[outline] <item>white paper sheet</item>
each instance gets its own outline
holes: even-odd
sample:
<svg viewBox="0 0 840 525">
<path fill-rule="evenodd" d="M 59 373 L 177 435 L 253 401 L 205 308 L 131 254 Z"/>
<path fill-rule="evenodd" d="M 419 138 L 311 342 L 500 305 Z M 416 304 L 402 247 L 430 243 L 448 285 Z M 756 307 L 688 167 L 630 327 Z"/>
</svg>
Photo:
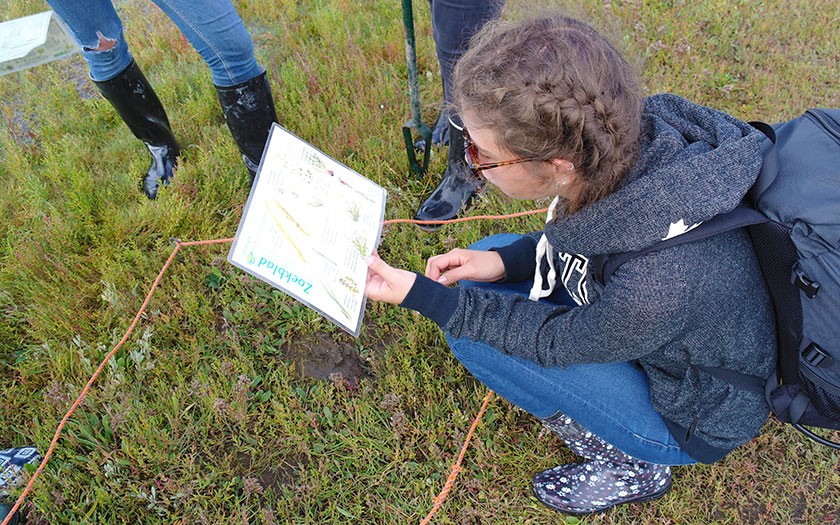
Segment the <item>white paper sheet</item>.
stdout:
<svg viewBox="0 0 840 525">
<path fill-rule="evenodd" d="M 303 302 L 355 336 L 359 335 L 366 299 L 364 292 L 367 270 L 365 259 L 378 246 L 387 196 L 383 188 L 323 153 L 275 123 L 272 128 L 259 170 L 228 257 L 231 263 Z"/>
<path fill-rule="evenodd" d="M 78 46 L 63 23 L 51 10 L 41 13 L 5 22 L 0 23 L 0 76 L 66 57 L 80 51 Z"/>
</svg>

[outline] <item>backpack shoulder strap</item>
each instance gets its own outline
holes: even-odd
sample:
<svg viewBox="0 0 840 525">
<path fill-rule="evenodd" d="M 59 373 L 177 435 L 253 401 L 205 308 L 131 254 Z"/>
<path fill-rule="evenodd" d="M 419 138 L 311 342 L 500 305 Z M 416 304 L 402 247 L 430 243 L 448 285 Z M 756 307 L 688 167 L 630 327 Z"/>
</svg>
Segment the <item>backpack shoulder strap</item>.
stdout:
<svg viewBox="0 0 840 525">
<path fill-rule="evenodd" d="M 640 250 L 593 257 L 592 260 L 595 278 L 600 284 L 605 285 L 617 269 L 627 261 L 647 254 L 683 244 L 704 239 L 732 230 L 769 221 L 767 217 L 754 209 L 742 203 L 730 212 L 718 215 L 683 234 L 654 244 Z"/>
<path fill-rule="evenodd" d="M 671 247 L 703 239 L 738 228 L 768 222 L 769 219 L 744 202 L 756 203 L 765 190 L 774 182 L 779 172 L 779 163 L 778 152 L 775 146 L 777 138 L 774 128 L 765 122 L 753 121 L 748 123 L 768 137 L 761 143 L 762 165 L 758 178 L 747 194 L 745 201 L 728 213 L 718 215 L 682 235 L 654 244 L 641 250 L 614 254 L 598 255 L 591 258 L 595 280 L 602 285 L 606 284 L 614 272 L 628 260 Z"/>
<path fill-rule="evenodd" d="M 775 180 L 779 172 L 779 163 L 778 152 L 775 146 L 777 138 L 774 128 L 770 125 L 764 122 L 758 121 L 752 121 L 748 123 L 764 134 L 768 139 L 761 142 L 761 152 L 763 161 L 762 166 L 757 179 L 747 194 L 752 203 L 757 202 L 759 198 L 769 187 Z"/>
</svg>

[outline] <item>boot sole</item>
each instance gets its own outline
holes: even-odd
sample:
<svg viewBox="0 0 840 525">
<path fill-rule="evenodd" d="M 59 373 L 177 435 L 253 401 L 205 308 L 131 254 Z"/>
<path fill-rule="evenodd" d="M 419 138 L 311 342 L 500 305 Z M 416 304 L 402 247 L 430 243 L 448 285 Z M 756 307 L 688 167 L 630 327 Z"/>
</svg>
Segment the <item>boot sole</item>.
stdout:
<svg viewBox="0 0 840 525">
<path fill-rule="evenodd" d="M 549 503 L 543 500 L 537 495 L 536 490 L 532 488 L 535 498 L 544 505 L 558 512 L 579 516 L 587 516 L 602 513 L 615 507 L 621 505 L 633 503 L 641 503 L 655 500 L 664 497 L 669 491 L 671 487 L 671 481 L 669 480 L 668 484 L 660 491 L 650 495 L 618 502 L 606 507 L 597 510 L 589 511 L 580 511 L 563 508 Z"/>
</svg>

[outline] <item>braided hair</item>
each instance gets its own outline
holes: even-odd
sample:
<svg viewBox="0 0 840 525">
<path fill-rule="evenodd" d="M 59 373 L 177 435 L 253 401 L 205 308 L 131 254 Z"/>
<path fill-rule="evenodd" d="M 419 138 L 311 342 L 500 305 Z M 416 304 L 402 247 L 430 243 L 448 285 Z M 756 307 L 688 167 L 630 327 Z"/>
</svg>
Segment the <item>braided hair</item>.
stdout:
<svg viewBox="0 0 840 525">
<path fill-rule="evenodd" d="M 512 24 L 498 21 L 489 23 L 472 40 L 470 50 L 459 60 L 454 72 L 454 110 L 476 117 L 477 125 L 495 130 L 498 144 L 519 157 L 548 160 L 561 157 L 572 162 L 581 175 L 581 188 L 574 202 L 564 202 L 565 213 L 572 213 L 612 193 L 635 160 L 640 130 L 642 99 L 636 74 L 620 54 L 602 35 L 583 22 L 560 15 L 549 15 Z"/>
</svg>

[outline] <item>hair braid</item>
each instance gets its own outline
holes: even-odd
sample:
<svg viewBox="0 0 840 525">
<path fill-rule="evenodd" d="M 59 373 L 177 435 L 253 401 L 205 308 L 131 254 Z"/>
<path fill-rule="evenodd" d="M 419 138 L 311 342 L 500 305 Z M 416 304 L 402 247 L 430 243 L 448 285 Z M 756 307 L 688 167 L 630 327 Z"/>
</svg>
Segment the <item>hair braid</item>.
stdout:
<svg viewBox="0 0 840 525">
<path fill-rule="evenodd" d="M 477 116 L 482 124 L 496 129 L 500 145 L 523 158 L 549 159 L 564 158 L 574 163 L 582 175 L 582 188 L 577 202 L 566 202 L 566 212 L 573 212 L 604 197 L 614 190 L 635 160 L 641 120 L 641 97 L 637 78 L 627 63 L 609 42 L 589 26 L 577 20 L 555 15 L 509 25 L 502 22 L 491 23 L 476 35 L 470 50 L 460 60 L 454 73 L 456 109 Z"/>
</svg>

